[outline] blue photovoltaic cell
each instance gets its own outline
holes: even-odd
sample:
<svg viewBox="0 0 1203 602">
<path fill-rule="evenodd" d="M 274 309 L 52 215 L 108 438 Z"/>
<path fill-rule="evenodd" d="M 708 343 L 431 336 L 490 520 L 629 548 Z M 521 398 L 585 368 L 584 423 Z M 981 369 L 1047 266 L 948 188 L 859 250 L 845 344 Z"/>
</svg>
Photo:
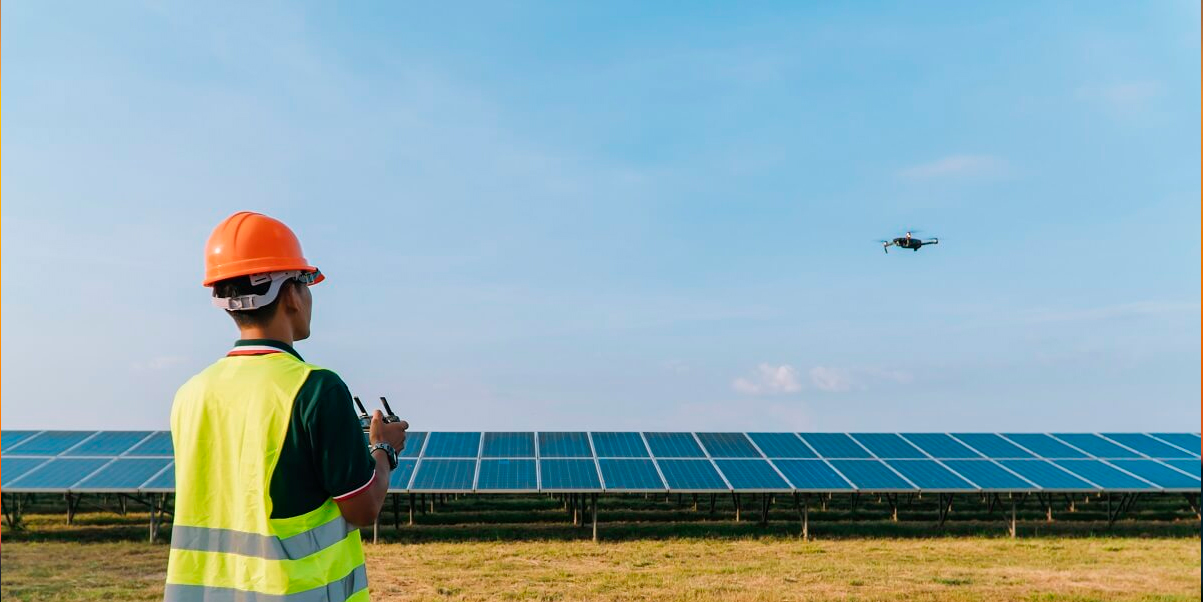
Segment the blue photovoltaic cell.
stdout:
<svg viewBox="0 0 1203 602">
<path fill-rule="evenodd" d="M 407 490 L 417 462 L 415 459 L 399 459 L 397 467 L 390 475 L 389 490 Z"/>
<path fill-rule="evenodd" d="M 1200 490 L 1200 479 L 1181 473 L 1153 460 L 1129 460 L 1117 459 L 1110 462 L 1120 468 L 1136 475 L 1166 489 L 1187 489 L 1195 491 Z"/>
<path fill-rule="evenodd" d="M 1196 455 L 1181 450 L 1143 434 L 1135 433 L 1103 433 L 1104 436 L 1122 445 L 1126 446 L 1152 458 L 1192 458 Z"/>
<path fill-rule="evenodd" d="M 424 453 L 424 457 L 441 458 L 476 458 L 479 450 L 480 432 L 435 432 L 429 434 Z M 419 476 L 423 470 L 419 469 Z"/>
<path fill-rule="evenodd" d="M 483 491 L 524 490 L 533 491 L 537 489 L 536 465 L 534 459 L 482 459 L 476 486 L 476 490 Z"/>
<path fill-rule="evenodd" d="M 120 458 L 79 483 L 74 489 L 79 490 L 136 490 L 168 465 L 172 460 L 165 458 Z"/>
<path fill-rule="evenodd" d="M 398 455 L 401 457 L 416 458 L 419 454 L 427 434 L 424 432 L 406 432 L 406 438 L 405 447 Z"/>
<path fill-rule="evenodd" d="M 691 433 L 671 432 L 648 432 L 645 436 L 653 455 L 658 458 L 705 458 L 704 454 Z"/>
<path fill-rule="evenodd" d="M 539 448 L 541 457 L 593 457 L 587 433 L 581 432 L 539 432 Z"/>
<path fill-rule="evenodd" d="M 534 436 L 532 432 L 485 432 L 481 457 L 490 457 L 494 458 L 503 457 L 507 458 L 518 457 L 534 457 Z"/>
<path fill-rule="evenodd" d="M 541 481 L 542 489 L 585 490 L 600 490 L 600 483 L 595 462 L 590 459 L 540 459 L 540 465 Z"/>
<path fill-rule="evenodd" d="M 845 433 L 801 433 L 802 438 L 806 440 L 822 458 L 870 458 L 871 454 L 855 442 Z"/>
<path fill-rule="evenodd" d="M 46 463 L 28 472 L 23 476 L 13 481 L 9 486 L 24 489 L 66 490 L 70 487 L 110 461 L 108 459 L 90 458 L 86 459 L 75 458 L 71 459 L 57 459 Z"/>
<path fill-rule="evenodd" d="M 851 433 L 850 435 L 864 446 L 869 449 L 872 454 L 880 458 L 922 459 L 926 457 L 923 452 L 894 433 Z"/>
<path fill-rule="evenodd" d="M 40 432 L 41 431 L 2 431 L 0 434 L 0 450 L 7 453 L 11 451 L 10 448 Z"/>
<path fill-rule="evenodd" d="M 1058 438 L 1073 446 L 1081 449 L 1091 455 L 1100 458 L 1141 458 L 1139 454 L 1108 441 L 1096 435 L 1087 433 L 1053 433 Z"/>
<path fill-rule="evenodd" d="M 1004 437 L 1029 450 L 1040 457 L 1048 459 L 1077 459 L 1085 458 L 1089 456 L 1064 443 L 1045 434 L 1037 433 L 1005 433 Z"/>
<path fill-rule="evenodd" d="M 793 433 L 748 433 L 748 435 L 768 458 L 816 458 L 814 452 Z"/>
<path fill-rule="evenodd" d="M 1045 489 L 1078 491 L 1087 490 L 1096 490 L 1095 486 L 1072 475 L 1044 460 L 1018 460 L 1002 459 L 999 463 L 1040 487 Z"/>
<path fill-rule="evenodd" d="M 476 467 L 476 460 L 465 460 L 423 459 L 418 467 L 411 489 L 415 490 L 436 491 L 472 491 Z"/>
<path fill-rule="evenodd" d="M 1201 451 L 1201 441 L 1200 436 L 1186 433 L 1154 433 L 1153 436 L 1192 453 L 1198 458 Z"/>
<path fill-rule="evenodd" d="M 657 460 L 658 464 L 670 489 L 679 490 L 712 491 L 729 491 L 728 487 L 709 460 Z"/>
<path fill-rule="evenodd" d="M 0 459 L 0 486 L 7 487 L 9 483 L 17 479 L 38 466 L 48 461 L 46 458 L 15 458 L 5 457 Z"/>
<path fill-rule="evenodd" d="M 886 461 L 887 463 L 922 490 L 947 490 L 970 491 L 977 490 L 973 485 L 942 466 L 934 460 L 915 460 L 898 459 Z"/>
<path fill-rule="evenodd" d="M 47 431 L 35 437 L 30 438 L 24 442 L 12 452 L 22 455 L 28 455 L 51 456 L 59 454 L 76 445 L 93 435 L 96 431 Z"/>
<path fill-rule="evenodd" d="M 633 458 L 645 458 L 649 456 L 642 437 L 639 432 L 593 432 L 591 435 L 596 453 L 600 457 Z"/>
<path fill-rule="evenodd" d="M 944 464 L 981 488 L 988 490 L 995 490 L 1018 491 L 1035 489 L 1034 485 L 1024 480 L 989 460 L 981 459 L 979 460 L 945 460 Z"/>
<path fill-rule="evenodd" d="M 698 438 L 712 458 L 760 458 L 761 456 L 745 435 L 741 433 L 697 433 Z"/>
<path fill-rule="evenodd" d="M 141 487 L 144 491 L 157 490 L 161 491 L 166 490 L 173 490 L 175 486 L 174 477 L 174 465 L 172 464 L 169 468 L 155 476 Z"/>
<path fill-rule="evenodd" d="M 804 491 L 852 490 L 852 486 L 842 478 L 824 461 L 815 459 L 789 459 L 772 461 L 796 489 Z"/>
<path fill-rule="evenodd" d="M 734 490 L 772 490 L 787 491 L 792 489 L 781 477 L 766 460 L 746 459 L 716 459 L 715 463 Z"/>
<path fill-rule="evenodd" d="M 1003 458 L 1030 458 L 1034 457 L 1031 453 L 1027 452 L 1010 442 L 995 434 L 985 433 L 954 433 L 953 436 L 965 444 L 990 458 L 998 459 Z"/>
<path fill-rule="evenodd" d="M 652 460 L 648 459 L 615 459 L 603 458 L 598 460 L 606 490 L 665 490 L 665 485 L 661 479 Z"/>
<path fill-rule="evenodd" d="M 171 435 L 170 431 L 159 431 L 146 440 L 132 447 L 126 455 L 129 456 L 157 456 L 170 457 L 174 455 Z"/>
<path fill-rule="evenodd" d="M 892 471 L 884 464 L 877 460 L 831 460 L 832 466 L 846 477 L 860 490 L 882 491 L 887 490 L 913 490 L 916 488 Z"/>
<path fill-rule="evenodd" d="M 103 431 L 83 443 L 71 449 L 67 456 L 109 456 L 120 455 L 151 435 L 151 431 Z"/>
<path fill-rule="evenodd" d="M 1154 490 L 1158 488 L 1097 460 L 1086 459 L 1088 460 L 1055 460 L 1054 463 L 1095 484 L 1105 489 L 1116 490 Z"/>
<path fill-rule="evenodd" d="M 982 456 L 946 434 L 942 433 L 905 433 L 901 435 L 936 459 L 962 459 L 981 458 Z"/>
<path fill-rule="evenodd" d="M 1198 460 L 1165 460 L 1162 462 L 1177 469 L 1192 475 L 1197 478 L 1200 478 L 1201 466 L 1201 462 Z"/>
</svg>

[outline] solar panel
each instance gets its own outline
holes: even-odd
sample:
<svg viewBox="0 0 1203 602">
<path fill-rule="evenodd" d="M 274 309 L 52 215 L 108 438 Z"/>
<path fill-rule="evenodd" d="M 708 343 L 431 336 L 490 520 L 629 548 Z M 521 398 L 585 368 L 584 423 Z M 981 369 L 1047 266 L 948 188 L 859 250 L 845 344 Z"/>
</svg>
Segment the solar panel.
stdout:
<svg viewBox="0 0 1203 602">
<path fill-rule="evenodd" d="M 581 432 L 539 432 L 539 452 L 541 457 L 592 457 L 593 453 L 590 447 L 587 433 Z"/>
<path fill-rule="evenodd" d="M 407 432 L 405 446 L 398 455 L 399 457 L 414 458 L 418 457 L 426 437 L 428 433 L 422 432 Z"/>
<path fill-rule="evenodd" d="M 1119 491 L 1154 491 L 1159 488 L 1144 481 L 1106 464 L 1099 460 L 1087 459 L 1085 460 L 1053 460 L 1054 463 L 1095 484 L 1104 489 Z"/>
<path fill-rule="evenodd" d="M 45 463 L 29 471 L 6 486 L 10 488 L 25 490 L 66 490 L 111 460 L 98 458 L 73 458 L 71 459 L 55 459 Z"/>
<path fill-rule="evenodd" d="M 666 487 L 660 477 L 652 460 L 648 459 L 617 459 L 603 458 L 598 461 L 604 482 L 607 491 L 663 491 Z"/>
<path fill-rule="evenodd" d="M 0 486 L 7 487 L 9 484 L 49 460 L 45 458 L 18 458 L 4 457 L 0 459 Z"/>
<path fill-rule="evenodd" d="M 741 433 L 697 433 L 698 438 L 711 457 L 717 458 L 721 457 L 728 458 L 761 458 L 760 454 L 745 435 Z"/>
<path fill-rule="evenodd" d="M 536 491 L 538 487 L 535 459 L 481 459 L 479 473 L 475 489 L 479 491 Z"/>
<path fill-rule="evenodd" d="M 391 472 L 388 489 L 391 491 L 402 491 L 407 490 L 417 462 L 415 459 L 399 459 L 397 468 Z"/>
<path fill-rule="evenodd" d="M 1169 459 L 1162 462 L 1166 464 L 1195 477 L 1200 479 L 1201 465 L 1200 460 L 1175 460 Z"/>
<path fill-rule="evenodd" d="M 481 457 L 503 458 L 522 457 L 534 458 L 534 435 L 530 432 L 485 432 L 483 446 L 481 450 Z"/>
<path fill-rule="evenodd" d="M 885 462 L 922 490 L 935 491 L 976 491 L 976 487 L 971 483 L 953 473 L 936 461 L 928 459 L 922 460 L 895 459 Z"/>
<path fill-rule="evenodd" d="M 1100 458 L 1141 458 L 1139 454 L 1104 439 L 1096 435 L 1087 433 L 1053 433 L 1057 438 L 1084 451 L 1093 456 Z"/>
<path fill-rule="evenodd" d="M 850 435 L 879 458 L 902 459 L 924 459 L 928 457 L 919 449 L 894 433 L 851 433 Z"/>
<path fill-rule="evenodd" d="M 0 450 L 6 452 L 10 452 L 12 447 L 25 440 L 37 434 L 42 431 L 4 431 L 0 433 Z"/>
<path fill-rule="evenodd" d="M 800 439 L 794 433 L 748 433 L 748 437 L 770 458 L 814 458 L 818 456 Z"/>
<path fill-rule="evenodd" d="M 152 435 L 152 431 L 102 431 L 95 436 L 72 448 L 64 455 L 75 456 L 111 456 L 120 455 L 130 449 L 143 440 Z"/>
<path fill-rule="evenodd" d="M 850 490 L 854 488 L 824 461 L 815 459 L 785 459 L 772 461 L 798 491 L 827 491 Z"/>
<path fill-rule="evenodd" d="M 705 454 L 699 446 L 691 433 L 673 432 L 648 432 L 645 436 L 653 455 L 659 458 L 704 458 Z"/>
<path fill-rule="evenodd" d="M 1088 458 L 1088 455 L 1046 434 L 1034 433 L 1008 433 L 1003 435 L 1015 443 L 1029 450 L 1038 456 L 1050 459 Z"/>
<path fill-rule="evenodd" d="M 472 490 L 476 467 L 476 460 L 423 459 L 417 467 L 416 472 L 411 489 L 421 491 L 441 491 L 460 492 Z"/>
<path fill-rule="evenodd" d="M 1126 446 L 1152 458 L 1192 458 L 1197 456 L 1193 454 L 1139 433 L 1105 433 L 1104 436 L 1122 445 Z"/>
<path fill-rule="evenodd" d="M 876 460 L 830 460 L 832 466 L 841 473 L 860 490 L 877 491 L 912 491 L 916 488 L 890 469 L 883 462 Z"/>
<path fill-rule="evenodd" d="M 1200 436 L 1186 433 L 1153 433 L 1154 436 L 1173 445 L 1199 456 L 1201 449 L 1201 441 Z"/>
<path fill-rule="evenodd" d="M 174 453 L 170 431 L 158 431 L 149 438 L 134 446 L 127 452 L 126 456 L 152 456 L 173 457 Z"/>
<path fill-rule="evenodd" d="M 46 431 L 34 437 L 30 437 L 9 453 L 18 453 L 22 455 L 49 456 L 58 455 L 94 435 L 97 431 Z"/>
<path fill-rule="evenodd" d="M 999 463 L 1040 487 L 1046 489 L 1072 491 L 1096 491 L 1096 487 L 1089 483 L 1044 460 L 1020 460 L 1002 459 Z"/>
<path fill-rule="evenodd" d="M 976 460 L 945 460 L 944 464 L 984 490 L 997 490 L 1014 491 L 1031 490 L 1037 487 L 1003 468 L 994 462 L 986 459 Z"/>
<path fill-rule="evenodd" d="M 729 491 L 727 484 L 708 460 L 685 459 L 681 460 L 656 460 L 670 489 L 675 490 L 706 492 L 715 491 Z"/>
<path fill-rule="evenodd" d="M 807 441 L 821 457 L 830 458 L 871 458 L 871 454 L 844 433 L 800 433 L 801 437 Z"/>
<path fill-rule="evenodd" d="M 166 470 L 153 477 L 140 488 L 144 491 L 155 491 L 164 492 L 174 490 L 175 486 L 174 477 L 174 462 Z"/>
<path fill-rule="evenodd" d="M 1184 474 L 1154 460 L 1129 460 L 1117 459 L 1109 462 L 1122 469 L 1132 473 L 1163 488 L 1171 490 L 1181 490 L 1200 491 L 1200 479 Z"/>
<path fill-rule="evenodd" d="M 995 459 L 1006 458 L 1031 458 L 1035 456 L 1010 442 L 995 434 L 985 433 L 953 433 L 954 437 L 966 445 L 987 457 Z"/>
<path fill-rule="evenodd" d="M 940 433 L 905 433 L 901 435 L 918 447 L 924 450 L 933 457 L 940 459 L 960 459 L 981 458 L 982 456 L 946 434 Z"/>
<path fill-rule="evenodd" d="M 540 459 L 541 486 L 543 490 L 600 490 L 601 486 L 596 465 L 592 459 Z"/>
<path fill-rule="evenodd" d="M 648 458 L 648 452 L 641 435 L 637 432 L 592 432 L 591 437 L 598 457 L 627 458 Z"/>
<path fill-rule="evenodd" d="M 119 458 L 77 484 L 72 489 L 78 491 L 104 491 L 127 490 L 136 489 L 167 467 L 171 460 L 166 458 Z"/>
<path fill-rule="evenodd" d="M 476 458 L 478 454 L 481 434 L 477 432 L 433 432 L 428 435 L 429 440 L 426 444 L 423 456 L 433 458 Z"/>
<path fill-rule="evenodd" d="M 792 491 L 791 487 L 765 459 L 716 459 L 714 463 L 726 478 L 734 490 Z"/>
</svg>

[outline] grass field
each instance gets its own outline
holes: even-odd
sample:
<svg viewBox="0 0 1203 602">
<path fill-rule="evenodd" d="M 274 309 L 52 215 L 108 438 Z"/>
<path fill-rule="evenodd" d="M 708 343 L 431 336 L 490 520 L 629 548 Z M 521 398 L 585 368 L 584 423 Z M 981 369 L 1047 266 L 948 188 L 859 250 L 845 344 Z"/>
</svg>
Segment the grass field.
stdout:
<svg viewBox="0 0 1203 602">
<path fill-rule="evenodd" d="M 383 544 L 366 544 L 371 587 L 374 601 L 445 600 L 721 600 L 727 602 L 759 600 L 1011 600 L 1050 601 L 1127 600 L 1158 601 L 1200 600 L 1200 541 L 1198 520 L 1185 520 L 1175 510 L 1150 505 L 1145 521 L 1122 521 L 1109 530 L 1085 509 L 1077 509 L 1070 518 L 1049 523 L 1028 515 L 1018 539 L 1007 539 L 999 521 L 979 520 L 972 507 L 962 510 L 962 521 L 937 530 L 933 523 L 883 522 L 874 506 L 859 509 L 858 522 L 846 521 L 847 508 L 813 513 L 815 540 L 802 542 L 788 512 L 774 513 L 767 528 L 748 521 L 734 523 L 723 511 L 714 516 L 661 500 L 603 504 L 602 542 L 589 542 L 587 530 L 566 524 L 559 504 L 545 498 L 503 499 L 469 498 L 442 505 L 438 512 L 418 516 L 418 525 L 382 528 Z M 0 552 L 0 598 L 6 601 L 160 600 L 168 545 L 146 543 L 146 514 L 84 513 L 68 528 L 60 512 L 29 513 L 25 532 L 5 531 Z M 641 522 L 651 514 L 678 522 Z"/>
</svg>

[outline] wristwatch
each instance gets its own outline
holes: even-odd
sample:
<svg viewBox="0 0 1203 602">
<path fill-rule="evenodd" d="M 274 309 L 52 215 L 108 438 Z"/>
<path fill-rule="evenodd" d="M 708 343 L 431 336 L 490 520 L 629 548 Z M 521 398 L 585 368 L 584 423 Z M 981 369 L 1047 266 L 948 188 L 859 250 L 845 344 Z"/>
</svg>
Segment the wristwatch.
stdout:
<svg viewBox="0 0 1203 602">
<path fill-rule="evenodd" d="M 386 453 L 389 464 L 390 471 L 395 470 L 398 464 L 398 453 L 388 442 L 380 442 L 373 445 L 369 446 L 369 454 L 373 454 L 377 449 L 384 450 Z"/>
</svg>

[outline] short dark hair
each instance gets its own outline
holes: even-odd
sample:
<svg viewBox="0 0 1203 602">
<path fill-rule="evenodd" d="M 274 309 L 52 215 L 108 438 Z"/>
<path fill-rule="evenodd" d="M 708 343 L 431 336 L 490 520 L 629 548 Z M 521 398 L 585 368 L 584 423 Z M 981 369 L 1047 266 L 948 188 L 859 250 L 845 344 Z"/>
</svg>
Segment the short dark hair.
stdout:
<svg viewBox="0 0 1203 602">
<path fill-rule="evenodd" d="M 298 283 L 290 277 L 281 286 L 276 297 L 269 304 L 255 309 L 234 311 L 227 310 L 227 312 L 239 327 L 263 326 L 272 320 L 278 309 L 280 297 L 284 294 L 287 288 Z M 246 295 L 261 295 L 267 293 L 271 285 L 271 280 L 257 285 L 252 285 L 249 276 L 241 276 L 216 282 L 213 286 L 214 297 L 230 298 Z"/>
</svg>

